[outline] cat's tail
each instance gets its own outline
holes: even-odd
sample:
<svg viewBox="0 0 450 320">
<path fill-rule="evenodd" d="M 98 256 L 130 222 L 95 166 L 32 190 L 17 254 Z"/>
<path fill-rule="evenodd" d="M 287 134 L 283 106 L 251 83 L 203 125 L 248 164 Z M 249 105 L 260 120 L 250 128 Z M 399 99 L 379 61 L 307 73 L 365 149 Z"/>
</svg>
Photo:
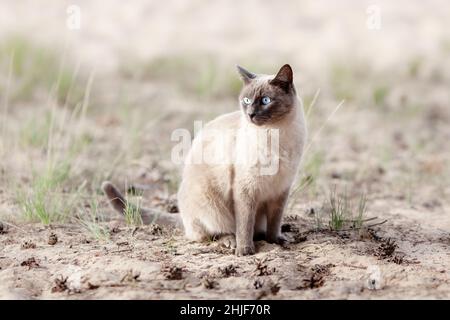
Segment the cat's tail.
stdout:
<svg viewBox="0 0 450 320">
<path fill-rule="evenodd" d="M 142 220 L 144 224 L 148 224 L 155 223 L 160 225 L 176 227 L 182 229 L 183 227 L 181 218 L 179 214 L 172 214 L 144 208 L 138 208 L 134 207 L 134 210 L 138 210 L 141 216 Z M 102 184 L 102 188 L 104 192 L 108 198 L 111 205 L 114 209 L 120 213 L 125 215 L 126 211 L 132 205 L 128 203 L 124 196 L 120 192 L 112 183 L 108 181 L 104 181 Z"/>
</svg>

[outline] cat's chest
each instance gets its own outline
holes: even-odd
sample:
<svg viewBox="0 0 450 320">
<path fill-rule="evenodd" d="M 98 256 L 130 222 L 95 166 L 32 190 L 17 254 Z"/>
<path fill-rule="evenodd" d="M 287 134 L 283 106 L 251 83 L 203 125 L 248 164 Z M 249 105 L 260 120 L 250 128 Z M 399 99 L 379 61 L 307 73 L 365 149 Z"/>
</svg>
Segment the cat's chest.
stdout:
<svg viewBox="0 0 450 320">
<path fill-rule="evenodd" d="M 241 164 L 247 165 L 250 167 L 255 166 L 266 166 L 274 162 L 279 162 L 289 167 L 289 163 L 296 160 L 296 158 L 300 157 L 303 143 L 303 136 L 297 126 L 294 126 L 288 130 L 272 129 L 260 129 L 256 128 L 246 129 L 240 129 L 236 136 L 234 148 L 237 162 Z"/>
<path fill-rule="evenodd" d="M 302 136 L 292 131 L 296 129 L 294 127 L 291 131 L 271 130 L 250 130 L 237 136 L 236 143 L 237 165 L 236 169 L 238 174 L 236 175 L 241 184 L 265 198 L 269 197 L 278 192 L 283 192 L 289 188 L 296 174 L 301 155 L 302 145 Z"/>
</svg>

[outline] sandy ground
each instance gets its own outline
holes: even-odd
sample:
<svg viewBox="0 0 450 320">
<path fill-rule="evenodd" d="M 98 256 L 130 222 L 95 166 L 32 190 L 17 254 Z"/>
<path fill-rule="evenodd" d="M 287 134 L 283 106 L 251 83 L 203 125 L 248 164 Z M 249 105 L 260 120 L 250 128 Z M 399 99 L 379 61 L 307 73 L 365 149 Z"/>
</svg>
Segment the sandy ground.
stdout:
<svg viewBox="0 0 450 320">
<path fill-rule="evenodd" d="M 3 249 L 0 264 L 1 293 L 3 298 L 26 299 L 184 299 L 224 299 L 385 299 L 450 298 L 450 287 L 448 269 L 450 237 L 447 232 L 424 228 L 412 223 L 396 221 L 398 225 L 388 224 L 379 229 L 358 235 L 351 233 L 308 232 L 307 218 L 302 217 L 297 220 L 290 221 L 291 230 L 298 228 L 303 231 L 287 233 L 291 242 L 284 248 L 261 241 L 256 243 L 258 252 L 255 256 L 240 258 L 215 243 L 207 244 L 188 243 L 179 235 L 155 232 L 155 228 L 146 226 L 136 229 L 116 225 L 110 243 L 98 243 L 86 239 L 82 232 L 71 226 L 55 226 L 48 228 L 33 226 L 23 226 L 26 236 L 20 231 L 12 231 L 2 236 Z M 48 244 L 50 233 L 57 234 L 58 242 L 52 246 Z M 387 239 L 395 243 L 393 252 Z"/>
<path fill-rule="evenodd" d="M 378 1 L 382 14 L 381 30 L 376 31 L 366 28 L 367 1 L 292 1 L 274 2 L 247 1 L 231 6 L 229 1 L 172 1 L 162 6 L 156 1 L 132 1 L 132 5 L 122 6 L 121 2 L 77 1 L 83 12 L 82 29 L 70 32 L 64 26 L 68 1 L 43 1 L 3 1 L 0 5 L 0 43 L 12 34 L 24 35 L 44 46 L 65 48 L 67 64 L 72 67 L 79 64 L 86 78 L 95 70 L 90 109 L 82 123 L 69 123 L 61 105 L 56 106 L 56 129 L 79 133 L 89 141 L 73 160 L 69 178 L 49 196 L 78 201 L 66 219 L 45 225 L 37 219 L 25 219 L 16 189 L 32 188 L 36 172 L 46 167 L 48 148 L 27 138 L 31 127 L 38 127 L 46 112 L 53 108 L 45 93 L 38 92 L 29 100 L 12 99 L 2 113 L 0 184 L 0 298 L 33 299 L 348 299 L 450 299 L 450 151 L 448 145 L 450 137 L 450 7 L 447 1 L 433 1 L 425 5 L 408 1 Z M 313 106 L 307 113 L 310 138 L 300 177 L 301 181 L 311 181 L 292 196 L 282 227 L 290 242 L 282 248 L 259 240 L 255 257 L 237 257 L 214 242 L 200 244 L 187 242 L 178 231 L 149 226 L 130 226 L 109 208 L 99 190 L 100 181 L 107 178 L 121 186 L 134 185 L 143 190 L 143 205 L 174 211 L 179 168 L 170 161 L 170 133 L 176 128 L 185 127 L 191 130 L 193 119 L 208 120 L 221 113 L 236 110 L 236 93 L 211 87 L 192 90 L 191 82 L 197 81 L 196 68 L 205 57 L 212 57 L 219 71 L 232 70 L 236 62 L 252 66 L 263 72 L 274 72 L 282 63 L 289 62 L 294 67 L 296 83 L 306 107 Z M 328 225 L 327 205 L 329 190 L 336 186 L 347 191 L 354 202 L 363 190 L 367 196 L 366 218 L 375 218 L 358 230 L 331 231 Z M 82 227 L 75 215 L 92 209 L 91 198 L 98 200 L 96 224 L 110 235 L 105 240 Z M 175 65 L 194 65 L 193 70 L 163 69 L 163 75 L 145 74 L 145 62 L 162 57 L 170 57 Z M 343 99 L 345 104 L 335 113 L 335 108 Z M 3 67 L 1 86 L 7 75 Z M 56 150 L 65 155 L 65 145 Z M 2 59 L 0 66 L 9 65 Z"/>
</svg>

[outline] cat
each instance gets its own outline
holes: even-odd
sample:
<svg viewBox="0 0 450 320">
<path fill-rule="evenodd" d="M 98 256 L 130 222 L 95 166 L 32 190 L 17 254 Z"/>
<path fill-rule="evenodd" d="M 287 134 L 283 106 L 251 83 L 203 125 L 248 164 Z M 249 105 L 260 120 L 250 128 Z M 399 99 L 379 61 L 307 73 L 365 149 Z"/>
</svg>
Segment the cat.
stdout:
<svg viewBox="0 0 450 320">
<path fill-rule="evenodd" d="M 237 256 L 251 255 L 255 253 L 254 239 L 263 239 L 271 243 L 283 244 L 287 239 L 281 234 L 281 221 L 291 186 L 296 176 L 302 155 L 307 132 L 302 104 L 298 97 L 293 81 L 293 72 L 291 66 L 287 64 L 280 68 L 276 75 L 262 75 L 253 73 L 239 66 L 237 70 L 243 82 L 243 86 L 239 98 L 240 110 L 219 116 L 207 124 L 195 138 L 186 159 L 182 175 L 182 179 L 177 196 L 180 214 L 163 213 L 158 215 L 147 209 L 141 209 L 143 223 L 155 223 L 183 228 L 187 238 L 194 241 L 202 241 L 216 236 L 224 244 L 234 249 Z M 269 157 L 276 157 L 276 171 L 268 174 L 263 174 L 261 161 L 210 163 L 193 161 L 207 154 L 214 154 L 220 150 L 226 155 L 234 154 L 233 159 L 244 153 L 253 155 L 261 150 L 254 137 L 261 132 L 267 133 L 272 144 L 278 146 L 273 155 L 269 153 Z M 118 212 L 125 212 L 126 200 L 110 182 L 104 182 L 102 186 L 112 205 Z M 205 134 L 210 131 L 222 134 Z M 220 144 L 225 140 L 232 143 Z"/>
</svg>

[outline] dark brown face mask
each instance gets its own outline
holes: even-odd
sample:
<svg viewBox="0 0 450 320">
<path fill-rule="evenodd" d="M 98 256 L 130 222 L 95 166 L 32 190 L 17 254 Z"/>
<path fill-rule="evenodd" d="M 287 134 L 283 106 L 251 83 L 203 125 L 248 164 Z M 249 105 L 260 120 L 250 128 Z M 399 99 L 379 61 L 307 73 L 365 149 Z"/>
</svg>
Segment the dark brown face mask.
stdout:
<svg viewBox="0 0 450 320">
<path fill-rule="evenodd" d="M 295 106 L 296 93 L 293 83 L 293 73 L 290 66 L 286 63 L 273 78 L 269 78 L 257 75 L 239 66 L 238 71 L 244 83 L 240 96 L 241 107 L 245 115 L 250 122 L 256 125 L 262 125 L 274 123 L 285 117 Z"/>
</svg>

